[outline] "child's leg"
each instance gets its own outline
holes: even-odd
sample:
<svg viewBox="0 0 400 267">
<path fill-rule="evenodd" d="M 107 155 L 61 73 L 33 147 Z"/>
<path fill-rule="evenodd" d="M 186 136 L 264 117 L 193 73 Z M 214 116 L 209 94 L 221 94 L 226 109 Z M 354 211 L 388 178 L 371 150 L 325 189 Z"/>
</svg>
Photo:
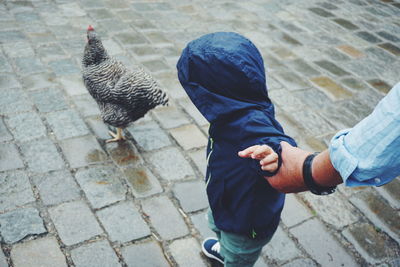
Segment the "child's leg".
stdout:
<svg viewBox="0 0 400 267">
<path fill-rule="evenodd" d="M 250 267 L 254 265 L 258 259 L 262 249 L 271 239 L 272 237 L 261 239 L 252 239 L 246 236 L 227 232 L 221 231 L 221 236 L 220 240 L 221 248 L 221 254 L 224 258 L 224 265 L 227 267 Z"/>
<path fill-rule="evenodd" d="M 216 233 L 218 240 L 220 240 L 221 236 L 221 232 L 215 225 L 214 220 L 213 218 L 211 209 L 209 207 L 207 215 L 208 217 L 208 227 L 213 231 Z"/>
<path fill-rule="evenodd" d="M 208 214 L 208 218 L 209 228 L 215 232 L 220 243 L 221 248 L 220 253 L 224 258 L 224 266 L 229 267 L 249 267 L 253 266 L 258 259 L 259 256 L 263 247 L 271 240 L 272 236 L 267 238 L 261 239 L 252 239 L 246 236 L 227 232 L 219 230 L 215 225 L 211 210 L 209 208 Z"/>
</svg>

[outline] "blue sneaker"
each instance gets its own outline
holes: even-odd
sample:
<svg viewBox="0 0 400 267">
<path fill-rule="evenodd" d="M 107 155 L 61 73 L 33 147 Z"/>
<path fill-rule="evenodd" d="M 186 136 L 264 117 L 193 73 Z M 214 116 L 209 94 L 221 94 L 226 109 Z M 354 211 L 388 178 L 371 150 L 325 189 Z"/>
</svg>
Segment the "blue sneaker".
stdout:
<svg viewBox="0 0 400 267">
<path fill-rule="evenodd" d="M 220 244 L 216 238 L 210 237 L 206 239 L 205 239 L 202 244 L 202 250 L 204 254 L 208 257 L 216 260 L 222 264 L 224 264 L 224 259 L 220 254 Z"/>
</svg>

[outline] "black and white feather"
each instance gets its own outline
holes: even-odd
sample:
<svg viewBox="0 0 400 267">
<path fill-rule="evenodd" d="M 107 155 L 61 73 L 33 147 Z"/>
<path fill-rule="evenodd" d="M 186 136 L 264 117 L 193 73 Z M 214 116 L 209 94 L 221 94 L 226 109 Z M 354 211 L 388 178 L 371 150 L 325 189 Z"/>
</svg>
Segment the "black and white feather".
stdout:
<svg viewBox="0 0 400 267">
<path fill-rule="evenodd" d="M 85 47 L 83 59 L 82 63 L 83 67 L 83 80 L 86 87 L 90 94 L 96 101 L 100 109 L 102 118 L 104 122 L 115 127 L 124 128 L 130 123 L 144 116 L 150 110 L 159 105 L 165 105 L 169 102 L 166 94 L 160 87 L 158 83 L 146 72 L 141 68 L 135 71 L 129 70 L 120 62 L 109 56 L 93 28 L 89 27 L 87 32 L 88 42 Z"/>
</svg>

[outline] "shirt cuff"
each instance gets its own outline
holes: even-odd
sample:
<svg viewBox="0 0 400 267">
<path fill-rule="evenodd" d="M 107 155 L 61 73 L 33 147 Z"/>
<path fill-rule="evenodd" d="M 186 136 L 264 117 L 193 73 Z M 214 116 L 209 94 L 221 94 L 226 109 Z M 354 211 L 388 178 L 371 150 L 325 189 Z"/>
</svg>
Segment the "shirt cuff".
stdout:
<svg viewBox="0 0 400 267">
<path fill-rule="evenodd" d="M 358 161 L 347 149 L 345 145 L 344 139 L 347 134 L 351 129 L 346 129 L 337 133 L 332 139 L 330 143 L 329 149 L 330 157 L 331 162 L 334 167 L 340 174 L 346 186 L 357 186 L 358 184 L 351 180 L 353 179 L 348 179 L 353 172 L 354 172 L 358 165 Z"/>
</svg>

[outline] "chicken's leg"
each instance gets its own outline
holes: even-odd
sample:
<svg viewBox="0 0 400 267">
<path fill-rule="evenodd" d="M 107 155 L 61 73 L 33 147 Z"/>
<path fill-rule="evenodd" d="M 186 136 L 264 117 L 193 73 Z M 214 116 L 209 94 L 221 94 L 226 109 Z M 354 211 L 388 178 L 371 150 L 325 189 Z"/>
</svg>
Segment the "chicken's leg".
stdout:
<svg viewBox="0 0 400 267">
<path fill-rule="evenodd" d="M 114 137 L 114 138 L 107 140 L 106 139 L 106 143 L 118 141 L 122 140 L 126 140 L 126 139 L 122 134 L 122 128 L 117 128 L 117 133 L 115 134 L 114 132 L 110 131 L 109 130 L 109 134 L 113 137 Z"/>
</svg>

